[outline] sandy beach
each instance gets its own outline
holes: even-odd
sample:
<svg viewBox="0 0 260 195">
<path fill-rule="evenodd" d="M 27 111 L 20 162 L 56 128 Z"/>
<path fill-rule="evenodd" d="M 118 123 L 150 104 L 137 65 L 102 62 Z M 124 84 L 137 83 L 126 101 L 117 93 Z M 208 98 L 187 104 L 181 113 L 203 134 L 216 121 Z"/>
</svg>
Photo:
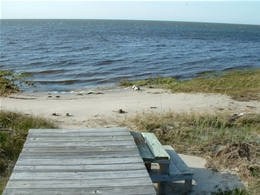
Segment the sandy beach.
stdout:
<svg viewBox="0 0 260 195">
<path fill-rule="evenodd" d="M 238 114 L 243 112 L 250 113 L 260 113 L 260 103 L 256 101 L 245 102 L 241 102 L 233 100 L 228 96 L 215 94 L 197 94 L 171 93 L 170 91 L 162 89 L 148 89 L 144 88 L 139 91 L 134 91 L 130 88 L 124 88 L 119 90 L 113 90 L 91 91 L 83 93 L 30 93 L 32 94 L 22 93 L 14 94 L 1 99 L 1 109 L 17 111 L 20 111 L 27 114 L 37 115 L 57 120 L 60 128 L 68 128 L 97 127 L 91 120 L 99 118 L 118 117 L 122 117 L 132 115 L 141 112 L 162 112 L 171 111 L 179 113 L 180 112 L 226 112 L 232 114 Z M 123 113 L 118 112 L 121 109 Z"/>
<path fill-rule="evenodd" d="M 163 89 L 143 88 L 139 91 L 133 91 L 132 88 L 124 88 L 119 90 L 113 90 L 91 91 L 83 93 L 73 93 L 69 94 L 65 93 L 36 93 L 32 94 L 24 93 L 14 94 L 1 99 L 1 109 L 8 110 L 17 111 L 53 119 L 56 121 L 59 128 L 66 128 L 68 129 L 77 128 L 100 127 L 100 123 L 95 123 L 99 119 L 105 119 L 129 116 L 142 112 L 164 112 L 168 111 L 179 112 L 226 112 L 231 114 L 238 114 L 243 112 L 250 113 L 260 113 L 260 102 L 255 101 L 243 102 L 236 101 L 225 95 L 211 94 L 197 94 L 173 93 Z M 191 156 L 181 155 L 184 161 L 194 170 L 193 195 L 198 194 L 209 194 L 213 189 L 230 187 L 243 185 L 239 179 L 235 174 L 227 173 L 215 173 L 211 170 L 204 167 L 206 160 L 202 158 Z M 104 127 L 113 127 L 115 124 L 107 122 Z"/>
</svg>

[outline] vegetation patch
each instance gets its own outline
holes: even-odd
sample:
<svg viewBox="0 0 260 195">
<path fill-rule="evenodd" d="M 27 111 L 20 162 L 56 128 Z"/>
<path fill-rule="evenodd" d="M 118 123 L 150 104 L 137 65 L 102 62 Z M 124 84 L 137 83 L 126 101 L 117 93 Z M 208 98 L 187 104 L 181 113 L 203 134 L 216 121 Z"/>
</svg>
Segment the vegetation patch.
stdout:
<svg viewBox="0 0 260 195">
<path fill-rule="evenodd" d="M 12 70 L 0 70 L 0 96 L 6 96 L 12 93 L 16 93 L 19 92 L 19 87 L 20 87 L 25 84 L 31 86 L 33 86 L 33 83 L 27 80 L 28 76 L 27 74 L 18 74 L 16 73 Z"/>
<path fill-rule="evenodd" d="M 28 130 L 32 128 L 55 128 L 54 122 L 41 117 L 37 117 L 16 112 L 0 111 L 0 194 L 3 191 L 14 166 L 22 149 L 28 133 Z"/>
<path fill-rule="evenodd" d="M 215 93 L 228 95 L 234 99 L 239 101 L 260 100 L 260 69 L 246 69 L 242 70 L 236 70 L 220 72 L 205 73 L 195 78 L 188 80 L 179 80 L 171 77 L 167 78 L 163 78 L 159 76 L 156 78 L 151 78 L 144 80 L 131 81 L 129 80 L 123 80 L 118 84 L 121 86 L 130 86 L 135 84 L 137 85 L 149 87 L 156 87 L 170 89 L 174 93 L 178 92 L 191 93 Z"/>
</svg>

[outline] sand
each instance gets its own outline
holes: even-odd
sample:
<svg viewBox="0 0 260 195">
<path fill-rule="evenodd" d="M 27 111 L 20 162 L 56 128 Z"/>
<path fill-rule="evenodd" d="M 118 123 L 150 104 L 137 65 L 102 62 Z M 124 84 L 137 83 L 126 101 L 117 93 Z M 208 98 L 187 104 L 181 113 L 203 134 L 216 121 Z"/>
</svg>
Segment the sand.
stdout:
<svg viewBox="0 0 260 195">
<path fill-rule="evenodd" d="M 49 117 L 59 121 L 60 128 L 90 127 L 95 124 L 91 124 L 91 120 L 99 118 L 116 117 L 122 117 L 140 112 L 147 112 L 151 111 L 162 112 L 170 110 L 174 112 L 214 112 L 219 111 L 224 112 L 228 112 L 232 114 L 238 114 L 243 112 L 252 113 L 260 113 L 260 105 L 258 101 L 244 102 L 235 101 L 225 95 L 207 94 L 191 94 L 179 93 L 173 94 L 166 90 L 160 89 L 148 89 L 144 88 L 139 91 L 134 91 L 130 88 L 123 88 L 125 89 L 115 90 L 92 91 L 85 93 L 74 93 L 70 94 L 66 93 L 38 94 L 37 93 L 31 94 L 24 93 L 12 95 L 1 99 L 1 109 L 20 111 L 25 113 Z M 118 112 L 120 108 L 124 111 L 123 115 Z"/>
<path fill-rule="evenodd" d="M 98 119 L 116 118 L 121 117 L 130 116 L 140 112 L 152 112 L 150 111 L 163 112 L 169 111 L 178 112 L 226 112 L 231 114 L 239 114 L 244 112 L 249 113 L 260 113 L 260 102 L 256 101 L 242 102 L 236 101 L 225 95 L 211 94 L 198 94 L 172 93 L 167 90 L 161 89 L 149 89 L 143 88 L 139 91 L 134 91 L 130 88 L 104 90 L 100 91 L 96 90 L 83 93 L 22 93 L 10 95 L 9 97 L 1 98 L 1 109 L 7 110 L 18 111 L 28 114 L 32 114 L 54 119 L 60 128 L 77 128 L 100 127 L 100 123 L 94 122 Z M 211 170 L 204 167 L 206 160 L 202 158 L 193 156 L 181 155 L 184 161 L 193 169 L 195 174 L 193 184 L 194 184 L 192 194 L 210 194 L 210 192 L 215 191 L 219 188 L 225 189 L 226 187 L 243 186 L 243 184 L 235 174 L 227 173 L 216 173 Z M 104 127 L 113 127 L 115 124 L 107 123 L 101 125 Z M 118 113 L 120 109 L 122 113 Z"/>
</svg>

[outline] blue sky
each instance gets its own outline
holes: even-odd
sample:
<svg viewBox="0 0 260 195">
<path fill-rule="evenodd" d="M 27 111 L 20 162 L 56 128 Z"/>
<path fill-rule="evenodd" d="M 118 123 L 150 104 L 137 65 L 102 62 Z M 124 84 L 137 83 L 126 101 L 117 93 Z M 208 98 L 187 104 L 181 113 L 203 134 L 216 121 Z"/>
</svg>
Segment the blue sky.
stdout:
<svg viewBox="0 0 260 195">
<path fill-rule="evenodd" d="M 50 0 L 46 1 L 34 0 L 29 1 L 21 0 L 1 0 L 1 19 L 70 19 L 116 19 L 139 20 L 151 20 L 174 21 L 208 22 L 221 23 L 252 24 L 260 25 L 260 0 L 250 1 L 233 0 L 227 1 L 222 0 L 220 1 L 175 1 L 177 0 L 169 1 L 118 1 L 90 1 L 86 0 L 76 1 L 77 0 L 72 1 Z"/>
</svg>

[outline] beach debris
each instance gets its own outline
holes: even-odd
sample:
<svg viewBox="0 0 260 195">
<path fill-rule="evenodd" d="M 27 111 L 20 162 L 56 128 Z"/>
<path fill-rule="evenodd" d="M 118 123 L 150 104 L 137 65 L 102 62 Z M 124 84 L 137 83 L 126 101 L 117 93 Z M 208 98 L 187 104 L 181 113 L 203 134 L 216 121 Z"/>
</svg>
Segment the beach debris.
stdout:
<svg viewBox="0 0 260 195">
<path fill-rule="evenodd" d="M 82 93 L 78 93 L 77 96 L 83 96 L 83 94 Z"/>
<path fill-rule="evenodd" d="M 244 115 L 248 113 L 245 112 L 243 112 L 239 114 L 239 118 L 240 117 Z"/>
<path fill-rule="evenodd" d="M 59 94 L 58 96 L 57 94 L 56 98 L 60 98 Z"/>
<path fill-rule="evenodd" d="M 53 116 L 59 116 L 59 114 L 57 113 L 52 113 Z"/>
<path fill-rule="evenodd" d="M 124 113 L 126 112 L 121 109 L 120 110 L 119 108 L 118 113 Z"/>
<path fill-rule="evenodd" d="M 134 91 L 140 90 L 140 87 L 137 85 L 133 85 L 132 88 Z"/>
<path fill-rule="evenodd" d="M 149 107 L 152 109 L 156 109 L 158 107 L 153 106 Z"/>
<path fill-rule="evenodd" d="M 105 94 L 101 92 L 96 92 L 90 91 L 86 93 L 89 95 L 92 94 Z"/>
<path fill-rule="evenodd" d="M 245 106 L 251 109 L 255 109 L 257 107 L 253 106 Z"/>
<path fill-rule="evenodd" d="M 9 98 L 16 99 L 29 100 L 35 100 L 38 98 L 30 97 L 20 97 L 12 96 L 7 97 Z"/>
<path fill-rule="evenodd" d="M 52 98 L 51 94 L 50 96 L 49 94 L 48 98 Z"/>
<path fill-rule="evenodd" d="M 112 111 L 114 112 L 121 113 L 119 114 L 128 113 L 122 109 L 120 109 L 116 111 Z"/>
<path fill-rule="evenodd" d="M 233 114 L 231 118 L 229 119 L 229 123 L 230 122 L 234 121 L 248 113 L 245 112 L 243 112 L 239 114 Z"/>
<path fill-rule="evenodd" d="M 68 113 L 66 113 L 66 116 L 70 116 L 70 114 Z"/>
</svg>

